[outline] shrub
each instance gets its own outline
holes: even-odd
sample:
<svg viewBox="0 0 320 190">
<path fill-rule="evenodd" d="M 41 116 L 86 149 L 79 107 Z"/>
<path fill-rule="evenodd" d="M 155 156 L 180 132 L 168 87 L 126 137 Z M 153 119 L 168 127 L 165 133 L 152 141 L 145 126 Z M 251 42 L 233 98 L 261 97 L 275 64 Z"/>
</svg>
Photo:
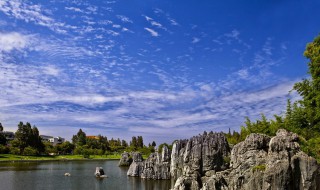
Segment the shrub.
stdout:
<svg viewBox="0 0 320 190">
<path fill-rule="evenodd" d="M 10 154 L 19 155 L 20 153 L 20 149 L 16 147 L 10 147 L 10 151 L 9 152 Z"/>
<path fill-rule="evenodd" d="M 0 144 L 0 154 L 5 154 L 9 153 L 9 148 L 6 146 Z"/>
<path fill-rule="evenodd" d="M 30 155 L 31 156 L 38 155 L 38 151 L 34 148 L 29 146 L 25 148 L 23 152 L 23 155 Z"/>
<path fill-rule="evenodd" d="M 227 164 L 230 164 L 231 158 L 227 156 L 224 156 L 223 158 L 223 162 Z"/>
<path fill-rule="evenodd" d="M 257 165 L 252 168 L 252 170 L 253 172 L 258 171 L 265 171 L 266 169 L 266 165 L 262 164 L 264 165 Z"/>
</svg>

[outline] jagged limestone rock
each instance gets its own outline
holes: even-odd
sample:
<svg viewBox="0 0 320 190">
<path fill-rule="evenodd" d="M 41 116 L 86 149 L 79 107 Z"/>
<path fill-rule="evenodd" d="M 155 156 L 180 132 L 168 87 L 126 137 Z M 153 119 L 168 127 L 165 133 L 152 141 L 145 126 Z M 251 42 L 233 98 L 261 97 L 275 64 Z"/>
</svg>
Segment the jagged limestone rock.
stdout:
<svg viewBox="0 0 320 190">
<path fill-rule="evenodd" d="M 206 133 L 193 137 L 188 140 L 178 140 L 173 143 L 171 155 L 169 150 L 164 146 L 161 154 L 157 153 L 151 154 L 149 158 L 143 162 L 141 155 L 137 154 L 132 155 L 133 161 L 128 172 L 129 176 L 138 176 L 149 179 L 167 179 L 171 178 L 174 182 L 172 185 L 173 190 L 268 190 L 320 190 L 320 168 L 315 159 L 302 152 L 298 143 L 299 138 L 296 134 L 283 130 L 279 130 L 274 138 L 260 134 L 250 134 L 244 141 L 239 143 L 232 148 L 231 155 L 229 146 L 223 133 Z M 230 155 L 230 165 L 223 159 Z"/>
<path fill-rule="evenodd" d="M 129 153 L 127 152 L 125 152 L 121 154 L 121 158 L 119 162 L 118 166 L 130 166 L 131 162 L 132 164 L 132 159 Z"/>
<path fill-rule="evenodd" d="M 222 133 L 214 133 L 210 132 L 209 134 L 205 133 L 202 135 L 195 136 L 187 141 L 186 140 L 178 141 L 174 142 L 173 147 L 171 159 L 171 175 L 177 179 L 173 189 L 175 190 L 184 188 L 187 189 L 200 189 L 202 185 L 201 177 L 205 175 L 208 171 L 220 171 L 227 168 L 227 164 L 225 163 L 224 158 L 230 154 L 230 149 L 224 134 Z"/>
<path fill-rule="evenodd" d="M 299 137 L 295 134 L 282 129 L 277 132 L 275 137 L 271 138 L 265 135 L 257 134 L 252 134 L 247 137 L 246 140 L 234 146 L 231 152 L 231 167 L 230 169 L 218 172 L 210 177 L 206 177 L 202 178 L 203 184 L 202 190 L 230 189 L 231 190 L 297 190 L 320 190 L 320 170 L 319 166 L 314 158 L 310 157 L 300 150 L 300 147 L 298 143 Z"/>
<path fill-rule="evenodd" d="M 127 173 L 128 176 L 141 176 L 142 170 L 143 172 L 144 166 L 143 159 L 141 153 L 137 152 L 132 152 L 131 154 L 133 161 L 130 166 Z"/>
<path fill-rule="evenodd" d="M 142 173 L 141 174 L 141 178 L 152 179 L 169 179 L 171 178 L 170 173 L 170 153 L 171 153 L 167 146 L 163 146 L 161 155 L 157 152 L 150 155 L 147 160 L 144 161 L 144 169 Z"/>
</svg>

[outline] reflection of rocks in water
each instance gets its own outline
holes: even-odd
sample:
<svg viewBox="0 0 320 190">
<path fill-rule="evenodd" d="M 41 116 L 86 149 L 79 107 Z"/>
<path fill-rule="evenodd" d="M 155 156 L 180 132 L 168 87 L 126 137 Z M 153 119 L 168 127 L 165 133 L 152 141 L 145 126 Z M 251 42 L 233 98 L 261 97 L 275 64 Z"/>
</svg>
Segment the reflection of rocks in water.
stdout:
<svg viewBox="0 0 320 190">
<path fill-rule="evenodd" d="M 142 182 L 140 183 L 143 183 L 146 190 L 169 190 L 171 187 L 171 180 L 151 180 L 145 179 L 140 181 Z"/>
</svg>

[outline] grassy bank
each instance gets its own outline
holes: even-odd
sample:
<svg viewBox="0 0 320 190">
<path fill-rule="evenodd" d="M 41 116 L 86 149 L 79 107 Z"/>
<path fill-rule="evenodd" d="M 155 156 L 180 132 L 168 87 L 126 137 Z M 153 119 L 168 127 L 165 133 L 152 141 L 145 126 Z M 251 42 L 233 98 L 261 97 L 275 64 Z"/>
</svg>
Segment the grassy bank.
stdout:
<svg viewBox="0 0 320 190">
<path fill-rule="evenodd" d="M 90 155 L 89 159 L 84 157 L 83 155 L 61 155 L 51 156 L 47 155 L 39 156 L 25 156 L 9 154 L 0 154 L 0 162 L 3 161 L 48 161 L 53 160 L 51 161 L 58 160 L 86 160 L 105 159 L 105 160 L 120 159 L 121 157 L 121 155 L 120 154 L 108 155 Z"/>
</svg>

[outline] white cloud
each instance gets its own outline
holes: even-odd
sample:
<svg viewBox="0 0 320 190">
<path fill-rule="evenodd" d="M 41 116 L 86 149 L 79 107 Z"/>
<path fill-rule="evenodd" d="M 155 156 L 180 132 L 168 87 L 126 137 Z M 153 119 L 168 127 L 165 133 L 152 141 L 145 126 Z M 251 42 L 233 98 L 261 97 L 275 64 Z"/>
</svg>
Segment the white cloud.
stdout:
<svg viewBox="0 0 320 190">
<path fill-rule="evenodd" d="M 96 13 L 98 9 L 98 7 L 96 6 L 88 6 L 86 9 L 90 12 L 94 14 L 96 14 Z"/>
<path fill-rule="evenodd" d="M 117 15 L 117 18 L 121 20 L 122 22 L 127 23 L 132 23 L 134 22 L 127 17 L 123 15 Z"/>
<path fill-rule="evenodd" d="M 180 24 L 173 19 L 169 18 L 169 20 L 171 23 L 171 25 L 178 26 Z"/>
<path fill-rule="evenodd" d="M 237 73 L 240 79 L 247 79 L 249 75 L 248 70 L 246 69 L 242 69 L 237 72 Z"/>
<path fill-rule="evenodd" d="M 156 26 L 160 28 L 164 27 L 162 26 L 163 25 L 155 21 L 152 21 L 150 22 L 152 26 Z"/>
<path fill-rule="evenodd" d="M 16 32 L 6 33 L 1 33 L 0 31 L 0 51 L 3 51 L 8 52 L 13 50 L 14 49 L 20 50 L 24 48 L 28 45 L 30 37 Z"/>
<path fill-rule="evenodd" d="M 113 24 L 112 27 L 115 28 L 121 28 L 121 25 Z"/>
<path fill-rule="evenodd" d="M 264 101 L 274 99 L 272 98 L 284 97 L 289 95 L 289 91 L 292 90 L 293 84 L 294 86 L 295 81 L 291 81 L 287 82 L 281 83 L 273 87 L 270 87 L 259 91 L 251 92 L 245 92 L 237 94 L 232 94 L 234 95 L 224 97 L 222 101 L 231 102 L 251 103 L 252 103 Z"/>
<path fill-rule="evenodd" d="M 148 31 L 152 36 L 157 37 L 159 36 L 158 32 L 155 31 L 155 30 L 148 28 L 143 28 Z"/>
<path fill-rule="evenodd" d="M 69 27 L 63 23 L 55 21 L 54 19 L 44 14 L 48 12 L 41 7 L 43 6 L 31 4 L 27 2 L 20 0 L 4 0 L 0 2 L 0 11 L 9 16 L 11 16 L 17 19 L 23 20 L 26 22 L 32 22 L 38 25 L 46 27 L 58 33 L 66 33 L 66 27 Z"/>
<path fill-rule="evenodd" d="M 193 44 L 200 42 L 200 39 L 195 37 L 194 37 L 192 41 Z"/>
<path fill-rule="evenodd" d="M 150 17 L 146 16 L 143 15 L 147 21 L 151 21 L 154 20 Z"/>
<path fill-rule="evenodd" d="M 48 65 L 44 67 L 43 66 L 43 71 L 45 74 L 53 76 L 58 77 L 61 72 L 60 69 L 59 70 L 56 66 L 52 65 Z"/>
<path fill-rule="evenodd" d="M 71 11 L 84 13 L 84 11 L 79 8 L 75 7 L 65 7 L 66 10 L 71 10 Z"/>
<path fill-rule="evenodd" d="M 237 30 L 235 29 L 230 32 L 232 33 L 228 33 L 224 35 L 227 37 L 234 38 L 234 39 L 238 39 L 238 38 L 240 34 L 241 33 Z"/>
</svg>

